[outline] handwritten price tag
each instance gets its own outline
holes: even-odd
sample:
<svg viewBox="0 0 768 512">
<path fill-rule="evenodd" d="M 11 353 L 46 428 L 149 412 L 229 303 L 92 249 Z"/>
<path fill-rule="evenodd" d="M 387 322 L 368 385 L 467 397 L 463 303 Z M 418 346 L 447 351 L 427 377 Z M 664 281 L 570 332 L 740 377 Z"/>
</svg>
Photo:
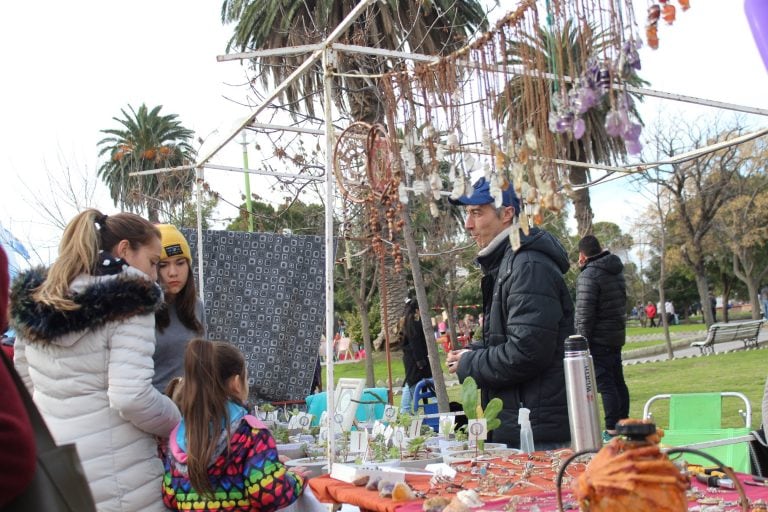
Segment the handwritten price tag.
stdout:
<svg viewBox="0 0 768 512">
<path fill-rule="evenodd" d="M 481 440 L 485 440 L 488 434 L 487 427 L 486 419 L 484 418 L 482 419 L 473 419 L 468 421 L 467 430 L 470 439 L 476 441 Z"/>
<path fill-rule="evenodd" d="M 350 443 L 350 451 L 353 453 L 361 453 L 367 450 L 368 442 L 368 432 L 365 430 L 359 430 L 351 432 Z"/>
<path fill-rule="evenodd" d="M 392 405 L 388 405 L 384 407 L 383 420 L 390 423 L 395 421 L 398 416 L 398 409 Z"/>
</svg>

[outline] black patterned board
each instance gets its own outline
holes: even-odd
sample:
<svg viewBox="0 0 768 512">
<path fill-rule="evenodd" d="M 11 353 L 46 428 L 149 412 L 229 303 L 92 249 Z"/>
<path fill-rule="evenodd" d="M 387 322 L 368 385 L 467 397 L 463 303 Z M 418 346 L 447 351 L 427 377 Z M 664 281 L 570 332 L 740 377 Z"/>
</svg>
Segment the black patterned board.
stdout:
<svg viewBox="0 0 768 512">
<path fill-rule="evenodd" d="M 205 230 L 203 234 L 203 270 L 205 278 L 204 301 L 209 339 L 231 342 L 242 351 L 246 359 L 251 400 L 264 401 L 302 400 L 310 393 L 317 360 L 320 338 L 324 331 L 325 305 L 325 246 L 323 237 Z M 195 261 L 197 257 L 197 231 L 183 228 Z M 192 265 L 197 279 L 197 262 Z"/>
</svg>

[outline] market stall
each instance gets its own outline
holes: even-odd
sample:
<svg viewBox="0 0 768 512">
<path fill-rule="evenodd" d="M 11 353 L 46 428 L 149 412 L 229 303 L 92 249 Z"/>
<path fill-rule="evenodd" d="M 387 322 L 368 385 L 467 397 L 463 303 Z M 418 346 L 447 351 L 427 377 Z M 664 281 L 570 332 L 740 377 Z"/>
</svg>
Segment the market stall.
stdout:
<svg viewBox="0 0 768 512">
<path fill-rule="evenodd" d="M 471 509 L 479 511 L 533 511 L 548 512 L 558 510 L 556 487 L 556 470 L 571 452 L 565 451 L 555 452 L 538 452 L 531 454 L 481 461 L 456 467 L 457 474 L 455 478 L 438 481 L 427 475 L 406 475 L 406 482 L 416 491 L 425 495 L 417 499 L 402 501 L 381 497 L 377 490 L 371 490 L 331 478 L 327 475 L 311 479 L 309 483 L 316 496 L 323 502 L 354 505 L 365 511 L 388 512 L 422 512 L 427 499 L 439 496 L 451 499 L 462 489 L 474 489 L 484 503 L 482 507 Z M 686 495 L 688 510 L 701 510 L 708 506 L 719 506 L 717 510 L 726 511 L 744 510 L 739 504 L 739 493 L 734 489 L 708 486 L 694 478 Z M 768 484 L 753 481 L 750 475 L 738 474 L 750 503 L 747 509 L 753 511 L 766 510 L 765 505 L 768 500 Z M 583 462 L 568 467 L 564 480 L 562 498 L 565 508 L 570 509 L 578 508 L 576 497 L 570 488 L 574 479 L 583 473 L 586 467 Z"/>
<path fill-rule="evenodd" d="M 632 97 L 645 94 L 677 99 L 671 95 L 633 85 L 635 71 L 640 67 L 636 50 L 642 38 L 653 45 L 660 13 L 649 12 L 647 20 L 636 21 L 629 2 L 611 2 L 616 9 L 598 9 L 600 2 L 552 1 L 552 9 L 540 17 L 536 1 L 523 1 L 490 32 L 475 40 L 471 46 L 444 59 L 337 43 L 337 39 L 372 2 L 364 0 L 319 44 L 284 51 L 308 54 L 307 60 L 269 93 L 262 104 L 255 109 L 225 139 L 191 166 L 198 171 L 198 199 L 203 182 L 203 167 L 214 168 L 209 159 L 244 129 L 261 129 L 256 119 L 289 85 L 322 61 L 324 92 L 324 130 L 311 132 L 325 138 L 325 321 L 325 338 L 333 338 L 333 281 L 334 267 L 333 208 L 340 199 L 335 193 L 337 181 L 345 201 L 373 203 L 372 227 L 378 225 L 377 235 L 371 242 L 380 257 L 389 251 L 398 270 L 402 257 L 396 236 L 402 226 L 407 227 L 407 202 L 424 199 L 435 212 L 442 197 L 467 192 L 472 174 L 484 173 L 496 193 L 511 184 L 524 202 L 519 227 L 524 231 L 543 220 L 545 213 L 562 211 L 568 197 L 591 185 L 584 173 L 587 168 L 622 175 L 672 162 L 626 163 L 626 153 L 638 154 L 641 128 L 632 105 Z M 366 126 L 358 121 L 356 130 L 341 130 L 333 125 L 332 81 L 336 59 L 345 52 L 369 54 L 404 61 L 397 71 L 381 77 L 388 116 L 385 125 Z M 588 21 L 570 48 L 550 47 L 543 53 L 532 44 L 545 24 L 548 31 L 564 30 L 571 19 Z M 334 411 L 333 351 L 327 348 L 328 410 Z M 211 284 L 203 270 L 203 229 L 198 225 L 198 248 L 200 292 Z M 604 148 L 588 142 L 592 131 L 603 127 L 611 138 Z M 335 484 L 315 489 L 329 500 L 343 502 L 347 495 L 334 495 Z M 509 492 L 552 492 L 522 483 Z M 721 108 L 764 114 L 760 109 L 720 104 Z M 763 130 L 731 140 L 726 144 L 736 144 L 767 132 Z M 675 158 L 689 158 L 724 146 L 708 147 Z M 334 458 L 336 437 L 329 434 L 327 452 Z M 230 56 L 234 59 L 258 58 L 259 51 Z M 605 41 L 590 42 L 591 32 L 607 35 Z M 416 246 L 408 247 L 409 260 L 418 261 Z M 710 105 L 714 103 L 686 96 L 685 101 Z M 349 499 L 370 496 L 356 488 Z M 448 166 L 448 190 L 444 190 L 442 174 Z M 668 7 L 662 19 L 671 24 Z M 327 479 L 319 479 L 313 486 L 322 486 Z M 286 130 L 308 131 L 302 128 L 281 127 Z M 645 35 L 638 27 L 647 24 Z M 356 162 L 342 167 L 338 162 Z M 336 426 L 330 421 L 331 434 Z"/>
</svg>

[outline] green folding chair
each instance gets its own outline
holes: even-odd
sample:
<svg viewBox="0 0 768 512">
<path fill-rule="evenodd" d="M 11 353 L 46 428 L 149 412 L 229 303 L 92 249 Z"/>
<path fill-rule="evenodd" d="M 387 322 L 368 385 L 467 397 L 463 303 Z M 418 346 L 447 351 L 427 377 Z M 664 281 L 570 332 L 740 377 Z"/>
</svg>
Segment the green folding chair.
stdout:
<svg viewBox="0 0 768 512">
<path fill-rule="evenodd" d="M 675 447 L 689 446 L 700 450 L 716 458 L 737 472 L 750 473 L 749 445 L 751 426 L 751 404 L 746 396 L 737 392 L 714 393 L 666 394 L 652 396 L 644 405 L 643 418 L 652 419 L 651 406 L 657 400 L 669 399 L 669 428 L 664 431 L 664 436 L 661 441 L 662 446 Z M 744 428 L 722 428 L 723 398 L 734 397 L 744 401 L 745 408 L 738 411 L 745 423 Z M 685 459 L 692 464 L 713 465 L 708 459 L 685 453 Z"/>
</svg>

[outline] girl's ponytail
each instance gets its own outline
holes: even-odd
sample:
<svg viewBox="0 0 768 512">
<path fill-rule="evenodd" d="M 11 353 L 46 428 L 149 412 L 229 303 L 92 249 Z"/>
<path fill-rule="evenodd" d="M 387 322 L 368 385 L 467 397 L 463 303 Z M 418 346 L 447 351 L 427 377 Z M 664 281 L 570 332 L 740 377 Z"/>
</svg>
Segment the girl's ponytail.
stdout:
<svg viewBox="0 0 768 512">
<path fill-rule="evenodd" d="M 75 310 L 80 307 L 67 297 L 70 283 L 78 275 L 84 273 L 90 273 L 96 262 L 100 245 L 99 235 L 96 224 L 96 220 L 104 216 L 96 209 L 89 209 L 77 215 L 65 228 L 59 247 L 59 256 L 50 268 L 46 280 L 36 291 L 33 297 L 36 301 L 53 307 L 60 310 L 69 311 Z"/>
<path fill-rule="evenodd" d="M 208 476 L 208 465 L 216 454 L 217 444 L 220 433 L 219 429 L 211 429 L 211 425 L 221 425 L 222 418 L 225 426 L 230 424 L 227 412 L 227 402 L 230 398 L 227 383 L 230 378 L 239 375 L 244 378 L 244 358 L 237 348 L 228 343 L 207 341 L 197 338 L 189 342 L 186 349 L 184 367 L 185 372 L 180 400 L 180 408 L 185 421 L 187 440 L 188 472 L 191 484 L 200 496 L 210 496 L 214 492 Z"/>
<path fill-rule="evenodd" d="M 158 229 L 148 221 L 133 213 L 120 213 L 112 216 L 108 216 L 95 209 L 88 209 L 75 216 L 64 230 L 59 247 L 59 257 L 50 267 L 46 280 L 35 292 L 33 297 L 36 301 L 64 311 L 72 311 L 80 308 L 69 296 L 69 287 L 73 279 L 83 273 L 90 274 L 94 273 L 100 249 L 110 251 L 122 240 L 128 240 L 132 249 L 138 250 L 140 246 L 149 244 L 153 238 L 161 238 Z"/>
</svg>

